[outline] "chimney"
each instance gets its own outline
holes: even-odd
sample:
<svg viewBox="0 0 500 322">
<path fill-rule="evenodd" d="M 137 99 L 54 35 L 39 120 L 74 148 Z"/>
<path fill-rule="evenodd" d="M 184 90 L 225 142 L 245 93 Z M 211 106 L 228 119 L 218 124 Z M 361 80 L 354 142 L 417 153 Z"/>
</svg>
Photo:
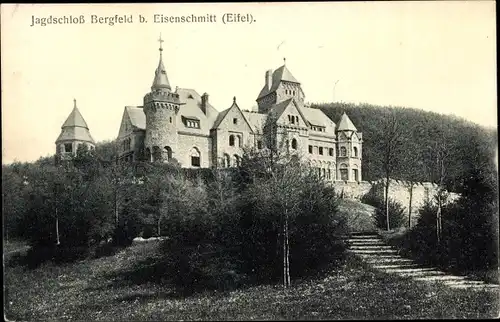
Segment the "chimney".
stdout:
<svg viewBox="0 0 500 322">
<path fill-rule="evenodd" d="M 270 90 L 272 85 L 272 70 L 267 70 L 269 71 L 266 71 L 265 77 L 266 87 L 269 91 Z"/>
<path fill-rule="evenodd" d="M 209 97 L 209 95 L 205 92 L 201 97 L 201 107 L 202 111 L 206 114 L 207 112 L 207 108 Z"/>
</svg>

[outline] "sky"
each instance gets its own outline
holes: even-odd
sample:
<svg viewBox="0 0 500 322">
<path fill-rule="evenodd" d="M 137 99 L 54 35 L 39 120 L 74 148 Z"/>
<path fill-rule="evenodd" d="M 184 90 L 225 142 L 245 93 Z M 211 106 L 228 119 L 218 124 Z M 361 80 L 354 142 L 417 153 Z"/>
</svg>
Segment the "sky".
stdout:
<svg viewBox="0 0 500 322">
<path fill-rule="evenodd" d="M 96 142 L 116 139 L 125 106 L 139 106 L 150 88 L 159 57 L 159 34 L 164 40 L 163 59 L 172 87 L 192 88 L 201 94 L 207 91 L 211 105 L 220 111 L 230 107 L 234 95 L 241 109 L 252 109 L 256 104 L 255 100 L 264 83 L 265 70 L 280 68 L 285 57 L 287 67 L 301 83 L 308 103 L 338 101 L 402 106 L 455 115 L 484 126 L 497 128 L 495 3 L 491 1 L 409 1 L 405 2 L 362 2 L 206 4 L 153 4 L 1 5 L 2 123 L 2 164 L 18 161 L 31 161 L 55 153 L 55 143 L 62 125 L 72 109 L 74 98 Z M 216 23 L 153 23 L 154 14 L 166 16 L 215 15 Z M 54 24 L 31 26 L 33 18 L 84 15 L 84 24 Z M 132 15 L 133 23 L 115 25 L 91 23 L 91 14 L 101 17 Z M 224 13 L 251 15 L 251 23 L 222 23 Z M 139 14 L 148 20 L 144 23 L 139 22 Z"/>
</svg>

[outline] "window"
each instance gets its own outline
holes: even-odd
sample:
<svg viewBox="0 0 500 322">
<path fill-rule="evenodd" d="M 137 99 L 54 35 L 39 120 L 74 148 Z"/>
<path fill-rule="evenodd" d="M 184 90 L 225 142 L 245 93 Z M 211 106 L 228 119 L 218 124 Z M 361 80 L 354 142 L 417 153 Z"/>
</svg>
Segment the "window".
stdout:
<svg viewBox="0 0 500 322">
<path fill-rule="evenodd" d="M 313 152 L 313 146 L 311 145 L 309 145 L 308 148 L 310 154 L 314 153 Z"/>
<path fill-rule="evenodd" d="M 200 128 L 200 121 L 198 120 L 192 120 L 188 119 L 187 121 L 186 119 L 186 126 L 189 128 Z"/>
<path fill-rule="evenodd" d="M 340 155 L 343 157 L 347 156 L 347 151 L 345 147 L 341 147 L 340 150 Z"/>
<path fill-rule="evenodd" d="M 295 124 L 295 117 L 293 115 L 289 115 L 289 118 L 292 124 Z"/>
<path fill-rule="evenodd" d="M 172 117 L 169 118 L 170 123 L 172 123 Z"/>
<path fill-rule="evenodd" d="M 234 146 L 235 144 L 235 140 L 234 135 L 230 135 L 229 138 L 229 144 L 230 146 Z"/>
<path fill-rule="evenodd" d="M 354 157 L 358 157 L 358 151 L 357 147 L 353 147 L 353 153 Z"/>
<path fill-rule="evenodd" d="M 327 172 L 327 179 L 330 180 L 331 180 L 331 169 L 328 169 Z"/>
<path fill-rule="evenodd" d="M 258 140 L 260 141 L 257 141 L 257 145 L 258 149 L 262 149 L 262 141 Z"/>
<path fill-rule="evenodd" d="M 240 166 L 241 160 L 239 156 L 237 155 L 235 155 L 233 156 L 234 160 L 234 165 L 236 166 Z"/>
<path fill-rule="evenodd" d="M 233 118 L 233 124 L 237 124 L 238 122 L 237 118 Z"/>
<path fill-rule="evenodd" d="M 358 181 L 358 169 L 353 169 L 353 180 Z"/>
<path fill-rule="evenodd" d="M 294 139 L 292 139 L 292 144 L 291 142 L 292 149 L 296 150 L 297 148 L 297 141 L 294 137 Z"/>
<path fill-rule="evenodd" d="M 319 147 L 319 154 L 322 155 L 323 155 L 323 147 Z"/>
<path fill-rule="evenodd" d="M 329 148 L 329 156 L 334 156 L 334 149 L 333 148 Z"/>
<path fill-rule="evenodd" d="M 191 165 L 194 167 L 200 167 L 200 154 L 199 150 L 195 147 L 191 150 L 190 156 L 191 154 Z"/>
<path fill-rule="evenodd" d="M 242 145 L 242 140 L 241 136 L 238 135 L 237 137 L 238 145 L 236 146 L 241 147 Z"/>
<path fill-rule="evenodd" d="M 340 167 L 340 172 L 341 180 L 346 181 L 348 180 L 348 169 L 346 164 L 341 164 Z"/>
<path fill-rule="evenodd" d="M 67 152 L 73 152 L 72 148 L 72 144 L 71 143 L 68 143 L 64 144 L 64 151 Z"/>
<path fill-rule="evenodd" d="M 151 159 L 151 152 L 149 148 L 146 148 L 145 153 L 145 157 L 147 162 L 148 160 L 150 163 Z"/>
<path fill-rule="evenodd" d="M 165 146 L 164 148 L 166 155 L 165 161 L 170 161 L 172 158 L 172 150 L 169 146 Z"/>
<path fill-rule="evenodd" d="M 223 167 L 228 168 L 230 167 L 230 156 L 228 154 L 224 154 L 223 159 Z"/>
</svg>

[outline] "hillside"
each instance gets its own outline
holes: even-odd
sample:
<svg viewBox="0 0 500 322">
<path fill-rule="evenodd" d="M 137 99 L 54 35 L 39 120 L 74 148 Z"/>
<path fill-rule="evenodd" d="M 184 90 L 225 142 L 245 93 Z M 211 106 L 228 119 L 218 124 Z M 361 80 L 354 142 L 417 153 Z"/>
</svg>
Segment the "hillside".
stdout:
<svg viewBox="0 0 500 322">
<path fill-rule="evenodd" d="M 320 109 L 334 121 L 338 122 L 343 112 L 347 113 L 359 131 L 363 132 L 363 161 L 362 165 L 363 179 L 370 181 L 379 179 L 383 177 L 382 162 L 382 154 L 377 148 L 377 142 L 381 141 L 384 136 L 383 125 L 389 114 L 393 112 L 405 133 L 406 139 L 401 153 L 411 157 L 401 158 L 393 177 L 397 179 L 408 179 L 406 170 L 418 164 L 419 168 L 415 175 L 417 181 L 436 181 L 435 151 L 434 146 L 445 146 L 447 154 L 445 168 L 446 183 L 453 190 L 459 189 L 460 183 L 456 179 L 462 176 L 464 170 L 486 162 L 491 168 L 494 154 L 498 143 L 496 130 L 488 129 L 459 118 L 410 108 L 392 107 L 385 107 L 366 104 L 339 103 L 312 104 L 311 107 Z"/>
</svg>

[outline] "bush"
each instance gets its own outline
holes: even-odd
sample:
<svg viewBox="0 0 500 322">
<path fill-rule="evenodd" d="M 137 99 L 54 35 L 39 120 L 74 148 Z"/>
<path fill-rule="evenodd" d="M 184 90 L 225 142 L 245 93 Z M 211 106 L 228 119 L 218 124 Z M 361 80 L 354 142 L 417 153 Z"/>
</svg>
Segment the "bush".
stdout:
<svg viewBox="0 0 500 322">
<path fill-rule="evenodd" d="M 399 203 L 389 198 L 389 223 L 390 229 L 396 229 L 401 227 L 405 223 L 405 219 L 406 215 L 404 207 Z M 374 216 L 376 226 L 381 229 L 387 229 L 387 217 L 386 213 L 385 206 L 383 202 L 377 201 L 376 203 L 377 205 Z"/>
</svg>

